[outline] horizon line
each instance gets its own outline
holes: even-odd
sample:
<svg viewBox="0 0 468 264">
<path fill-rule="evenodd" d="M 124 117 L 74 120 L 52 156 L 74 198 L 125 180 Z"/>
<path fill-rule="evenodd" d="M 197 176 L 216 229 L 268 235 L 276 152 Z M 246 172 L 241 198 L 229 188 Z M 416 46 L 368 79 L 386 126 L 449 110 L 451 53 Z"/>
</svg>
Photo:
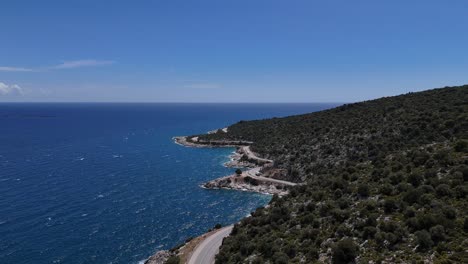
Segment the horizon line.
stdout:
<svg viewBox="0 0 468 264">
<path fill-rule="evenodd" d="M 178 101 L 169 102 L 145 101 L 0 101 L 0 104 L 29 104 L 27 103 L 35 104 L 33 103 L 42 104 L 85 104 L 89 103 L 90 104 L 341 104 L 354 103 L 352 102 L 333 102 L 329 101 L 323 102 L 267 102 L 176 102 Z"/>
</svg>

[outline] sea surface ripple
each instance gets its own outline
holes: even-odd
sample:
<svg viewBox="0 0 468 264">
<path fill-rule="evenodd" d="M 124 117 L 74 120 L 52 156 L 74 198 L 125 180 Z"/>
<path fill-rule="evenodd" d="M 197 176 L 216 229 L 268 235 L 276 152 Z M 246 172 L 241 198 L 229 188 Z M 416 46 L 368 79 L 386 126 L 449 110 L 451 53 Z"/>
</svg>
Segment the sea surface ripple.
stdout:
<svg viewBox="0 0 468 264">
<path fill-rule="evenodd" d="M 152 254 L 155 250 L 171 248 L 191 236 L 197 236 L 218 223 L 230 224 L 243 218 L 256 208 L 267 204 L 271 197 L 260 194 L 220 190 L 207 190 L 197 187 L 202 182 L 232 173 L 232 169 L 221 166 L 233 150 L 229 148 L 207 149 L 186 148 L 173 143 L 172 136 L 201 133 L 242 120 L 274 117 L 315 111 L 331 107 L 331 104 L 37 104 L 0 104 L 0 263 L 136 263 Z"/>
</svg>

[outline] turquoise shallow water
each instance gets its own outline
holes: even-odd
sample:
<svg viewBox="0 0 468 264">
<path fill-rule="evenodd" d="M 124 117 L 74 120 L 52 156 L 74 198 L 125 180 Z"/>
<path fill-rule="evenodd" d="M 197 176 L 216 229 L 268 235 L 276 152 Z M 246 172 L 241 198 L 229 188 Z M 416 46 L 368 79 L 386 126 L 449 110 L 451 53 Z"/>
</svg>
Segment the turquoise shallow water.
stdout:
<svg viewBox="0 0 468 264">
<path fill-rule="evenodd" d="M 226 126 L 240 120 L 255 119 L 309 112 L 331 107 L 326 104 L 248 104 L 244 105 L 198 104 L 0 104 L 0 263 L 136 263 L 152 254 L 155 250 L 173 247 L 191 236 L 197 236 L 218 223 L 229 224 L 237 221 L 258 207 L 267 204 L 271 196 L 243 192 L 219 190 L 205 190 L 198 187 L 200 183 L 231 173 L 232 169 L 221 166 L 233 149 L 200 149 L 183 147 L 173 143 L 172 136 L 199 133 Z"/>
</svg>

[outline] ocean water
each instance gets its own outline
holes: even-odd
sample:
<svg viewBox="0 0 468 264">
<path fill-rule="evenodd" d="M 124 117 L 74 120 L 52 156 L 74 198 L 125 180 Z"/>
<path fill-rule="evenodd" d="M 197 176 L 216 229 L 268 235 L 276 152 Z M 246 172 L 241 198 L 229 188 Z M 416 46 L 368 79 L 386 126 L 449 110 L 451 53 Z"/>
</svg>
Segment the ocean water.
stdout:
<svg viewBox="0 0 468 264">
<path fill-rule="evenodd" d="M 232 173 L 233 170 L 222 166 L 233 148 L 206 149 L 188 148 L 173 144 L 172 136 L 200 133 L 226 126 L 237 121 L 282 116 L 310 112 L 332 107 L 333 104 L 22 104 L 0 104 L 0 263 L 137 263 L 159 249 L 168 249 L 182 242 L 188 237 L 200 235 L 218 223 L 226 225 L 236 222 L 257 208 L 268 203 L 270 196 L 244 192 L 220 190 L 206 190 L 197 186 L 202 182 Z"/>
</svg>

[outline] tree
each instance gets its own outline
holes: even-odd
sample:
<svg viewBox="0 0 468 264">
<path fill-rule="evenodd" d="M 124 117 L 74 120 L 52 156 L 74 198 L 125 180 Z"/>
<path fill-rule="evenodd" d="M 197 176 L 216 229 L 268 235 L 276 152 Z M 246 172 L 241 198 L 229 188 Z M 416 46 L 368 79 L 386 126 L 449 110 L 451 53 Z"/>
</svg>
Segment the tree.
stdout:
<svg viewBox="0 0 468 264">
<path fill-rule="evenodd" d="M 236 169 L 235 173 L 236 173 L 237 176 L 240 176 L 242 174 L 242 170 L 240 169 Z"/>
<path fill-rule="evenodd" d="M 273 259 L 275 259 L 274 263 L 277 264 L 285 264 L 289 263 L 289 258 L 285 253 L 281 252 L 277 252 L 273 255 Z"/>
<path fill-rule="evenodd" d="M 430 229 L 431 236 L 433 241 L 438 242 L 445 240 L 446 238 L 445 230 L 443 226 L 441 225 L 436 225 Z"/>
<path fill-rule="evenodd" d="M 412 184 L 414 187 L 418 187 L 422 181 L 423 179 L 422 175 L 421 175 L 418 173 L 413 173 L 408 176 L 408 182 Z"/>
<path fill-rule="evenodd" d="M 468 141 L 466 140 L 460 140 L 455 143 L 455 148 L 454 146 L 455 151 L 459 152 L 463 152 L 467 153 L 468 151 Z"/>
<path fill-rule="evenodd" d="M 439 197 L 448 196 L 451 194 L 450 186 L 446 184 L 441 184 L 436 187 L 436 192 Z"/>
<path fill-rule="evenodd" d="M 419 250 L 424 251 L 431 248 L 433 246 L 434 242 L 432 241 L 430 233 L 425 230 L 423 230 L 415 232 L 416 238 L 416 243 L 418 244 Z"/>
<path fill-rule="evenodd" d="M 357 190 L 359 195 L 363 197 L 368 197 L 369 195 L 369 186 L 366 184 L 361 184 L 358 186 L 358 190 Z"/>
<path fill-rule="evenodd" d="M 376 233 L 377 233 L 377 229 L 375 227 L 371 226 L 368 226 L 364 227 L 362 235 L 363 239 L 373 238 Z"/>
<path fill-rule="evenodd" d="M 386 183 L 382 185 L 381 185 L 379 190 L 380 192 L 381 193 L 385 195 L 391 195 L 393 191 L 393 186 L 387 183 Z"/>
<path fill-rule="evenodd" d="M 254 186 L 257 186 L 259 184 L 257 180 L 249 176 L 246 176 L 244 179 L 245 182 L 250 184 Z"/>
<path fill-rule="evenodd" d="M 351 239 L 347 238 L 340 241 L 333 247 L 332 256 L 332 263 L 337 264 L 343 264 L 353 262 L 357 256 L 359 252 L 359 249 L 357 245 Z"/>
<path fill-rule="evenodd" d="M 385 200 L 384 199 L 383 205 L 385 213 L 392 213 L 397 207 L 396 203 L 394 199 L 389 198 Z"/>
</svg>

